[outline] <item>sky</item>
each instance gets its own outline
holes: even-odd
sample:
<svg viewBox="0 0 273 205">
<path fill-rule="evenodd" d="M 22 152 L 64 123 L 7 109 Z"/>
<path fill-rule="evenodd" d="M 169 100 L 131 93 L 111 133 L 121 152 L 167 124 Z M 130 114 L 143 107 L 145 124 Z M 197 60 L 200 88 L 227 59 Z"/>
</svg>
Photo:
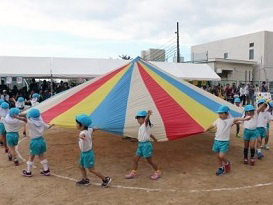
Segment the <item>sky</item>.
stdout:
<svg viewBox="0 0 273 205">
<path fill-rule="evenodd" d="M 264 30 L 273 31 L 273 1 L 269 0 L 224 0 L 140 0 L 136 1 L 130 0 L 49 0 L 0 0 L 0 55 L 5 56 L 77 57 L 90 58 L 117 58 L 122 54 L 134 57 L 139 56 L 141 51 L 151 48 L 159 48 L 165 45 L 175 45 L 176 22 L 179 22 L 181 53 L 186 58 L 190 56 L 190 47 L 194 45 Z"/>
</svg>

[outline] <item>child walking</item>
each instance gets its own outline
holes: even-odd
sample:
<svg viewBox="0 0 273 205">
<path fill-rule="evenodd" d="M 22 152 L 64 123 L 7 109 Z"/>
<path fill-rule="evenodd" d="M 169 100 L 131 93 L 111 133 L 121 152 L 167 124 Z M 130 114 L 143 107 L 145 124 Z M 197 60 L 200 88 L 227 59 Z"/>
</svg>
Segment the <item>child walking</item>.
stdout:
<svg viewBox="0 0 273 205">
<path fill-rule="evenodd" d="M 240 122 L 236 123 L 236 137 L 240 138 L 242 136 L 239 135 L 240 131 L 240 123 L 238 123 Z M 239 97 L 237 98 L 235 98 L 234 103 L 236 106 L 242 109 L 241 105 L 241 101 Z"/>
<path fill-rule="evenodd" d="M 25 125 L 25 123 L 15 118 L 20 112 L 18 108 L 11 108 L 9 111 L 8 115 L 4 118 L 2 118 L 6 131 L 6 138 L 9 151 L 9 158 L 10 162 L 13 158 L 14 162 L 14 165 L 17 166 L 19 165 L 19 160 L 18 162 L 17 156 L 15 150 L 15 146 L 17 146 L 18 145 L 19 135 L 18 133 L 21 128 Z"/>
<path fill-rule="evenodd" d="M 244 164 L 248 164 L 249 162 L 248 154 L 249 152 L 249 146 L 250 148 L 250 165 L 255 165 L 255 146 L 257 137 L 259 137 L 259 133 L 257 129 L 257 115 L 255 112 L 255 107 L 252 105 L 246 105 L 244 109 L 245 112 L 244 117 L 248 116 L 249 118 L 250 116 L 250 120 L 243 122 L 244 132 L 244 152 L 243 150 L 244 156 Z M 260 111 L 260 109 L 258 109 L 257 112 L 258 114 Z"/>
<path fill-rule="evenodd" d="M 15 107 L 16 107 L 21 111 L 19 112 L 23 112 L 25 109 L 25 99 L 22 97 L 18 97 L 17 101 L 15 103 Z M 24 126 L 23 135 L 25 138 L 26 136 L 26 126 Z"/>
<path fill-rule="evenodd" d="M 260 159 L 264 156 L 261 149 L 262 145 L 262 140 L 266 138 L 266 128 L 268 120 L 268 116 L 266 111 L 265 111 L 267 107 L 267 104 L 265 99 L 260 99 L 258 102 L 258 108 L 257 113 L 258 117 L 257 118 L 257 130 L 259 134 L 259 135 L 257 138 L 257 155 L 258 159 Z"/>
<path fill-rule="evenodd" d="M 92 121 L 90 117 L 84 114 L 76 116 L 76 124 L 77 128 L 79 131 L 79 147 L 81 152 L 79 162 L 80 168 L 82 175 L 82 179 L 75 184 L 81 186 L 85 186 L 89 185 L 89 180 L 87 176 L 86 169 L 87 169 L 92 173 L 94 174 L 102 180 L 102 182 L 101 186 L 104 187 L 108 187 L 110 184 L 112 180 L 110 177 L 106 177 L 102 174 L 99 172 L 95 170 L 94 165 L 95 161 L 94 156 L 93 146 L 92 139 L 92 135 L 93 129 L 88 127 L 92 125 Z"/>
<path fill-rule="evenodd" d="M 238 122 L 239 121 L 245 121 L 250 119 L 249 117 L 243 118 L 233 118 L 229 116 L 229 112 L 230 110 L 228 106 L 223 105 L 218 108 L 217 112 L 219 116 L 219 118 L 205 131 L 208 131 L 216 126 L 217 130 L 215 136 L 215 138 L 212 149 L 217 155 L 218 163 L 219 163 L 219 167 L 216 172 L 216 175 L 219 176 L 224 174 L 230 172 L 231 168 L 230 161 L 226 159 L 226 156 L 225 156 L 228 151 L 230 142 L 230 134 L 231 128 L 233 124 Z"/>
<path fill-rule="evenodd" d="M 3 100 L 1 98 L 0 100 L 0 135 L 1 145 L 4 146 L 5 150 L 5 153 L 8 153 L 8 149 L 6 141 L 6 132 L 5 127 L 3 123 L 3 118 L 5 118 L 9 111 L 9 104 Z"/>
<path fill-rule="evenodd" d="M 22 171 L 23 176 L 28 177 L 32 177 L 32 170 L 33 162 L 35 158 L 35 156 L 38 156 L 41 164 L 43 165 L 43 171 L 39 174 L 46 176 L 50 176 L 50 171 L 48 165 L 48 161 L 45 156 L 44 153 L 46 152 L 47 148 L 45 140 L 43 136 L 44 130 L 50 128 L 54 125 L 49 125 L 45 123 L 44 122 L 42 118 L 38 109 L 32 108 L 33 109 L 29 110 L 26 117 L 20 116 L 21 117 L 17 116 L 14 117 L 26 123 L 29 129 L 30 137 L 30 142 L 29 146 L 30 154 L 28 161 L 26 163 L 27 167 L 25 168 L 27 169 Z"/>
<path fill-rule="evenodd" d="M 158 166 L 154 163 L 152 158 L 153 148 L 150 138 L 151 138 L 155 141 L 157 140 L 156 139 L 153 135 L 149 133 L 149 129 L 152 125 L 150 121 L 150 116 L 152 115 L 152 111 L 150 109 L 147 113 L 145 110 L 140 110 L 135 117 L 137 120 L 140 126 L 138 133 L 138 147 L 135 156 L 133 160 L 133 165 L 132 170 L 129 174 L 124 177 L 127 179 L 131 179 L 135 177 L 138 166 L 138 163 L 141 157 L 147 159 L 147 161 L 153 168 L 155 172 L 154 173 L 151 177 L 151 179 L 155 180 L 161 177 L 160 172 L 158 169 Z"/>
</svg>

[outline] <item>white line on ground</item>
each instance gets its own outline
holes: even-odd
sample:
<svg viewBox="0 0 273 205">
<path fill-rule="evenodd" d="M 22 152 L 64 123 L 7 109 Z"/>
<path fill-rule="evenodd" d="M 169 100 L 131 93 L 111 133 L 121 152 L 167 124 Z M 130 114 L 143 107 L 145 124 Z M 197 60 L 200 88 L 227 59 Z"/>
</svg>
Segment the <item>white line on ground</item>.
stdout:
<svg viewBox="0 0 273 205">
<path fill-rule="evenodd" d="M 189 190 L 185 191 L 170 189 L 157 189 L 141 187 L 134 187 L 119 185 L 111 185 L 111 187 L 124 189 L 137 190 L 149 192 L 186 192 L 191 193 L 210 192 L 229 191 L 233 191 L 246 189 L 250 189 L 258 187 L 272 186 L 273 185 L 273 181 L 269 183 L 258 184 L 252 185 L 239 187 L 221 188 L 210 189 L 198 190 Z M 73 178 L 59 175 L 55 174 L 51 172 L 51 175 L 56 177 L 68 180 L 75 182 L 79 180 Z M 27 138 L 23 138 L 19 140 L 18 145 L 16 148 L 16 153 L 17 151 L 18 156 L 22 161 L 26 162 L 26 159 L 23 158 L 18 149 L 19 146 L 22 141 L 26 139 Z M 97 186 L 101 186 L 101 184 L 97 183 L 90 183 L 93 185 Z M 33 167 L 33 168 L 38 169 L 38 167 L 34 166 Z"/>
</svg>

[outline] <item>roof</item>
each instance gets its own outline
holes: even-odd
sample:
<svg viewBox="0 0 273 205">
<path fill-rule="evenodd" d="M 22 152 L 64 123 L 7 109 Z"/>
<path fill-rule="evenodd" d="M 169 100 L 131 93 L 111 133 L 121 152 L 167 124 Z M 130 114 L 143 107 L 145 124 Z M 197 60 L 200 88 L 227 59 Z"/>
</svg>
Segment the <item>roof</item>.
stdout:
<svg viewBox="0 0 273 205">
<path fill-rule="evenodd" d="M 109 72 L 113 69 L 121 66 L 129 62 L 125 60 L 111 59 L 80 58 L 35 57 L 26 57 L 4 56 L 0 56 L 0 76 L 2 77 L 9 76 L 14 77 L 12 76 L 32 77 L 49 78 L 51 75 L 51 69 L 53 77 L 58 78 L 75 78 L 79 77 L 84 78 L 90 78 L 99 76 Z M 155 65 L 167 72 L 179 78 L 190 80 L 220 80 L 220 78 L 209 66 L 205 64 L 201 65 L 186 63 L 152 62 Z"/>
</svg>

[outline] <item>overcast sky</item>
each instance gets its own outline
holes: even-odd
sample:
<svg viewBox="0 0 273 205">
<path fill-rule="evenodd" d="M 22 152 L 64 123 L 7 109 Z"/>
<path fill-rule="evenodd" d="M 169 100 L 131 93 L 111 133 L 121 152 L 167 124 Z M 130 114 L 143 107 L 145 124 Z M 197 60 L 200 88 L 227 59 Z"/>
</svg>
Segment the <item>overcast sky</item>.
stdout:
<svg viewBox="0 0 273 205">
<path fill-rule="evenodd" d="M 65 57 L 117 58 L 121 54 L 127 54 L 133 57 L 140 55 L 140 51 L 150 48 L 158 48 L 171 39 L 175 37 L 176 21 L 180 22 L 182 52 L 185 56 L 189 56 L 191 45 L 207 42 L 229 37 L 265 30 L 273 31 L 273 1 L 269 0 L 205 0 L 140 0 L 136 1 L 130 0 L 10 0 L 0 0 L 0 55 L 19 56 L 42 56 Z"/>
</svg>

